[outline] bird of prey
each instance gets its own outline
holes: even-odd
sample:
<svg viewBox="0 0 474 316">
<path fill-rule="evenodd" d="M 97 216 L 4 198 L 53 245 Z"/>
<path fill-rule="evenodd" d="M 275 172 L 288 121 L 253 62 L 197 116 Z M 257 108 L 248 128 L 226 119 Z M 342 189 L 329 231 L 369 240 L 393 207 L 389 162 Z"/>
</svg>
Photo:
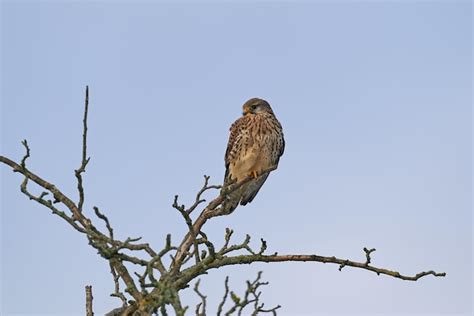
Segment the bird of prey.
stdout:
<svg viewBox="0 0 474 316">
<path fill-rule="evenodd" d="M 230 127 L 230 134 L 225 157 L 225 163 L 226 169 L 224 183 L 224 187 L 232 183 L 238 182 L 251 176 L 254 178 L 235 191 L 228 195 L 225 207 L 228 212 L 232 212 L 239 204 L 244 205 L 252 201 L 268 177 L 268 173 L 261 175 L 262 171 L 277 166 L 280 158 L 283 154 L 285 146 L 283 131 L 281 126 L 268 102 L 262 99 L 257 98 L 253 98 L 244 103 L 243 108 L 243 116 L 236 120 Z"/>
</svg>

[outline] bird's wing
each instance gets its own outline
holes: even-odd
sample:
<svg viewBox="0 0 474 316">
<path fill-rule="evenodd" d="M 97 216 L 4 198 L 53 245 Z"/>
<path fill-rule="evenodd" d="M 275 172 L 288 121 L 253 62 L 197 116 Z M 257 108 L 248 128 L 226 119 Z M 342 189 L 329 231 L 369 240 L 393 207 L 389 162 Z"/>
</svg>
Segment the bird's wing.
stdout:
<svg viewBox="0 0 474 316">
<path fill-rule="evenodd" d="M 279 153 L 279 158 L 284 154 L 285 146 L 285 142 L 284 137 L 282 132 L 281 139 L 281 144 L 279 150 L 280 148 Z"/>
<path fill-rule="evenodd" d="M 225 166 L 226 168 L 224 180 L 224 185 L 228 184 L 231 180 L 229 174 L 229 166 L 231 162 L 235 157 L 237 148 L 237 144 L 238 144 L 242 137 L 241 130 L 245 122 L 245 117 L 241 117 L 232 124 L 230 128 L 230 134 L 225 155 Z"/>
</svg>

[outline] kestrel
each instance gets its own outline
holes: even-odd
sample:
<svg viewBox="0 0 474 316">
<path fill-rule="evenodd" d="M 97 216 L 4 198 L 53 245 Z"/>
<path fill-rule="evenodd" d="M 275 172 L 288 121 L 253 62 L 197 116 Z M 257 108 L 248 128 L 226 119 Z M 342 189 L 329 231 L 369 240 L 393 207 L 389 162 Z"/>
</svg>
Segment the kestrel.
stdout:
<svg viewBox="0 0 474 316">
<path fill-rule="evenodd" d="M 230 134 L 225 157 L 225 162 L 226 170 L 224 182 L 224 186 L 232 183 L 241 181 L 251 175 L 255 178 L 245 184 L 237 190 L 229 194 L 226 204 L 227 211 L 231 212 L 236 208 L 238 204 L 245 205 L 253 200 L 263 184 L 266 180 L 269 174 L 261 175 L 261 172 L 269 168 L 277 166 L 280 158 L 283 154 L 285 146 L 284 137 L 281 124 L 280 124 L 267 101 L 257 98 L 252 98 L 243 104 L 243 116 L 236 120 L 230 128 Z"/>
</svg>

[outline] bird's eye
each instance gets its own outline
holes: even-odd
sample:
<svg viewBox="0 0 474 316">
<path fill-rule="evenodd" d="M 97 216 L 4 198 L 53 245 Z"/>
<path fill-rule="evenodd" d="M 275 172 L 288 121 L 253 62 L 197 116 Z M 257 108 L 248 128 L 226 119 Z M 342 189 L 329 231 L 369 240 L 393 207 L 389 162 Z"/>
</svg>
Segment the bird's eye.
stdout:
<svg viewBox="0 0 474 316">
<path fill-rule="evenodd" d="M 251 109 L 254 110 L 258 107 L 256 106 L 258 105 L 254 104 L 252 106 L 251 104 Z"/>
</svg>

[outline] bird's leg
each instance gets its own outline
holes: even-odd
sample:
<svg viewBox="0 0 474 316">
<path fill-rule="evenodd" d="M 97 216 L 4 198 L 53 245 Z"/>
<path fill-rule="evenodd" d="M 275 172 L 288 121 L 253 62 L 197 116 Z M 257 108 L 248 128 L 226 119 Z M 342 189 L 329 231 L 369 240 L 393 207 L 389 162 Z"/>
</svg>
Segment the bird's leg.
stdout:
<svg viewBox="0 0 474 316">
<path fill-rule="evenodd" d="M 255 180 L 258 176 L 258 172 L 256 170 L 252 170 L 249 175 L 250 176 L 254 178 Z"/>
</svg>

